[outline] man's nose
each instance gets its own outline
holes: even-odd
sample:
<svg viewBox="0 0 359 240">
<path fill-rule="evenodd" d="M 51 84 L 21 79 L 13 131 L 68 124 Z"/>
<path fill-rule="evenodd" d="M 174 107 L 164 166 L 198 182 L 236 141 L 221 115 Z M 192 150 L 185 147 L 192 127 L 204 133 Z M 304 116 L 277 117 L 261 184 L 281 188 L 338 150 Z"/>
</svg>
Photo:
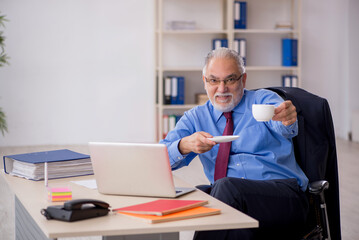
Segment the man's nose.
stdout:
<svg viewBox="0 0 359 240">
<path fill-rule="evenodd" d="M 220 81 L 220 82 L 217 89 L 218 89 L 218 91 L 222 92 L 226 92 L 228 88 L 227 87 L 226 83 L 224 81 Z"/>
</svg>

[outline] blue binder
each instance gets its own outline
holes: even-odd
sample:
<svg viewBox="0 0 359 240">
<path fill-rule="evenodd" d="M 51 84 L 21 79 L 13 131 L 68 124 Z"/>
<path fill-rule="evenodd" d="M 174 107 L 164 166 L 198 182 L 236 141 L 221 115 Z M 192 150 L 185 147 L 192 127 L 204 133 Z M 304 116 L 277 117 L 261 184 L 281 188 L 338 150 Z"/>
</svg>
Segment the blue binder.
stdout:
<svg viewBox="0 0 359 240">
<path fill-rule="evenodd" d="M 237 51 L 242 58 L 244 62 L 244 65 L 246 65 L 246 39 L 242 38 L 238 38 L 234 39 L 234 50 Z"/>
<path fill-rule="evenodd" d="M 298 40 L 296 39 L 292 39 L 291 43 L 292 59 L 291 58 L 292 62 L 292 66 L 297 66 L 298 64 Z"/>
<path fill-rule="evenodd" d="M 178 91 L 176 104 L 178 104 L 183 105 L 185 101 L 185 78 L 181 76 L 179 77 L 177 77 L 177 91 Z"/>
<path fill-rule="evenodd" d="M 237 29 L 246 29 L 247 21 L 247 3 L 245 2 L 239 1 L 235 1 L 234 4 L 234 28 Z"/>
<path fill-rule="evenodd" d="M 225 47 L 228 48 L 228 41 L 227 39 L 217 38 L 218 39 L 213 39 L 212 42 L 212 49 L 214 50 L 221 47 Z"/>
<path fill-rule="evenodd" d="M 297 66 L 297 58 L 298 54 L 297 52 L 298 50 L 297 45 L 298 47 L 298 43 L 297 39 L 285 38 L 286 39 L 282 39 L 282 65 L 285 66 Z"/>
<path fill-rule="evenodd" d="M 89 164 L 91 164 L 90 157 L 89 155 L 79 153 L 66 149 L 58 150 L 40 152 L 36 152 L 23 154 L 9 155 L 3 157 L 4 168 L 4 172 L 8 174 L 12 172 L 13 165 L 15 161 L 21 162 L 29 164 L 42 164 L 46 162 L 50 164 L 56 162 L 62 162 L 85 159 L 89 161 Z M 75 171 L 70 171 L 63 176 L 57 176 L 56 178 L 85 175 L 93 174 L 93 171 L 83 171 L 82 173 L 78 173 L 75 169 L 71 169 Z M 29 178 L 32 180 L 40 180 L 44 178 L 40 175 L 35 177 L 35 179 Z"/>
</svg>

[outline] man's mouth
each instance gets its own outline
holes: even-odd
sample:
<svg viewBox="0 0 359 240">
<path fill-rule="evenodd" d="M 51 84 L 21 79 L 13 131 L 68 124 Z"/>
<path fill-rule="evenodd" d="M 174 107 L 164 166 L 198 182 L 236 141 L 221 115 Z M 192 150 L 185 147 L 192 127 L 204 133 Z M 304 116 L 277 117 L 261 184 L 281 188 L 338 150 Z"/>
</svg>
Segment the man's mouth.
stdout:
<svg viewBox="0 0 359 240">
<path fill-rule="evenodd" d="M 232 95 L 230 94 L 219 94 L 215 96 L 216 103 L 217 102 L 222 103 L 226 103 L 230 101 L 232 97 Z"/>
</svg>

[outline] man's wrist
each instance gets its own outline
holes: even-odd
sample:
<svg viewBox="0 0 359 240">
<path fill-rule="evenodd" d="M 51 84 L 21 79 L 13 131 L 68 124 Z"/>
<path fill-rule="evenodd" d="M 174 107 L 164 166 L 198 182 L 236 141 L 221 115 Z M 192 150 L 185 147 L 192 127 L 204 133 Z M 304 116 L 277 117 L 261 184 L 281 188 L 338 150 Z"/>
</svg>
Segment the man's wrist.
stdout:
<svg viewBox="0 0 359 240">
<path fill-rule="evenodd" d="M 178 148 L 179 152 L 183 155 L 186 155 L 190 153 L 192 151 L 186 147 L 186 138 L 188 137 L 185 137 L 183 138 L 179 141 Z"/>
</svg>

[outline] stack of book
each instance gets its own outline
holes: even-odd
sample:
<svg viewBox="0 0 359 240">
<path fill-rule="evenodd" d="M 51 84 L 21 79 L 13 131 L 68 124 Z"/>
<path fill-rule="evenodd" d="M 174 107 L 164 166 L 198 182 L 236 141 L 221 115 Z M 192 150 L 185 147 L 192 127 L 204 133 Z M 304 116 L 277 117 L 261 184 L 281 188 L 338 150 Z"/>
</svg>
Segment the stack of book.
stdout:
<svg viewBox="0 0 359 240">
<path fill-rule="evenodd" d="M 125 207 L 112 210 L 123 215 L 136 218 L 145 221 L 149 223 L 158 223 L 171 221 L 188 219 L 198 217 L 220 214 L 220 210 L 211 208 L 204 207 L 202 206 L 208 204 L 208 201 L 202 200 L 188 200 L 166 199 L 162 199 L 140 204 Z"/>
<path fill-rule="evenodd" d="M 93 171 L 90 156 L 83 154 L 71 151 L 67 149 L 58 150 L 50 151 L 29 153 L 5 156 L 3 158 L 5 173 L 32 180 L 43 180 L 45 175 L 45 162 L 48 162 L 48 179 L 60 178 L 94 174 Z"/>
<path fill-rule="evenodd" d="M 169 76 L 164 78 L 164 104 L 166 104 L 183 105 L 185 101 L 185 78 L 182 76 Z"/>
</svg>

